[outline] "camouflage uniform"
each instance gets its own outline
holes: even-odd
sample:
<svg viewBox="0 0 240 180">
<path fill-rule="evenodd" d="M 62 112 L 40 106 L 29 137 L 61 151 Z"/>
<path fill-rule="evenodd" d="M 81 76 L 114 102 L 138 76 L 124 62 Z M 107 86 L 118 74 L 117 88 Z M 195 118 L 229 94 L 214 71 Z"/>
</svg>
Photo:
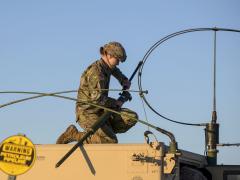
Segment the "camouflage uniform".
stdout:
<svg viewBox="0 0 240 180">
<path fill-rule="evenodd" d="M 93 135 L 84 142 L 87 143 L 117 143 L 118 141 L 115 133 L 124 133 L 129 129 L 136 124 L 136 120 L 130 118 L 137 118 L 137 114 L 129 109 L 121 108 L 123 109 L 118 109 L 116 104 L 117 100 L 112 98 L 108 97 L 108 91 L 102 89 L 109 89 L 110 76 L 112 75 L 123 85 L 125 85 L 127 79 L 121 72 L 117 67 L 111 68 L 101 59 L 89 66 L 82 76 L 78 93 L 78 101 L 76 104 L 76 111 L 77 121 L 83 129 L 88 130 L 99 118 L 104 112 L 104 110 L 100 108 L 95 107 L 82 102 L 82 101 L 86 101 L 103 106 L 113 109 L 117 110 L 123 114 L 121 115 L 115 114 L 113 113 L 103 126 L 96 131 L 94 135 Z M 120 43 L 116 42 L 110 42 L 102 47 L 100 47 L 100 53 L 102 56 L 109 55 L 116 58 L 116 60 L 123 62 L 126 60 L 127 56 L 124 47 Z M 70 125 L 66 130 L 66 131 L 59 136 L 56 143 L 59 144 L 66 144 L 71 142 L 80 140 L 84 133 L 79 131 L 74 125 Z"/>
<path fill-rule="evenodd" d="M 117 109 L 116 102 L 118 100 L 108 97 L 108 92 L 100 89 L 109 89 L 110 77 L 112 75 L 122 84 L 123 80 L 127 79 L 117 67 L 113 69 L 109 68 L 107 64 L 101 59 L 100 59 L 88 67 L 82 75 L 81 77 L 79 90 L 78 91 L 78 102 L 76 104 L 76 115 L 77 121 L 82 128 L 86 130 L 91 127 L 102 114 L 103 114 L 104 110 L 81 102 L 80 101 L 86 101 L 106 107 L 114 109 Z M 115 114 L 113 113 L 104 125 L 96 131 L 94 135 L 88 140 L 87 139 L 88 143 L 117 143 L 118 141 L 115 133 L 124 133 L 136 124 L 136 120 L 129 118 L 128 116 L 132 117 L 137 118 L 137 114 L 131 110 L 124 108 L 120 108 L 119 112 L 127 114 L 127 116 Z"/>
</svg>

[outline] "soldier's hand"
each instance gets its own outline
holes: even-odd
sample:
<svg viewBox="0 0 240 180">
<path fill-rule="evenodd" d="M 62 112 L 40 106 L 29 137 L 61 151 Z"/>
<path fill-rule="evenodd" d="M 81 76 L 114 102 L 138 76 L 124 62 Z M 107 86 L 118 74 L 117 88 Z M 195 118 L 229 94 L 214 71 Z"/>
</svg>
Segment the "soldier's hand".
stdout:
<svg viewBox="0 0 240 180">
<path fill-rule="evenodd" d="M 132 98 L 131 94 L 127 91 L 122 91 L 124 92 L 120 93 L 120 97 L 118 99 L 118 101 L 124 102 L 123 103 L 127 101 L 131 101 L 132 99 Z"/>
</svg>

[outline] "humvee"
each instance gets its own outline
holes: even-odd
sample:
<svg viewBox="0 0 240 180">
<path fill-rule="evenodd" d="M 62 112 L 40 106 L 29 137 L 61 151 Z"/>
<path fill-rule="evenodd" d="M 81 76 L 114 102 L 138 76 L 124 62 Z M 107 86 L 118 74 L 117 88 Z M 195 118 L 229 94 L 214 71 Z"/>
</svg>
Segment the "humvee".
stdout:
<svg viewBox="0 0 240 180">
<path fill-rule="evenodd" d="M 34 166 L 27 173 L 17 176 L 16 180 L 64 180 L 73 179 L 96 180 L 167 180 L 240 180 L 240 165 L 221 165 L 209 166 L 205 156 L 183 150 L 180 150 L 178 154 L 167 153 L 168 146 L 167 146 L 162 143 L 152 146 L 146 143 L 144 144 L 87 144 L 78 148 L 61 167 L 55 168 L 56 162 L 73 146 L 72 144 L 64 145 L 47 144 L 41 145 L 36 145 L 37 157 Z M 0 171 L 0 180 L 8 180 L 8 175 Z"/>
</svg>

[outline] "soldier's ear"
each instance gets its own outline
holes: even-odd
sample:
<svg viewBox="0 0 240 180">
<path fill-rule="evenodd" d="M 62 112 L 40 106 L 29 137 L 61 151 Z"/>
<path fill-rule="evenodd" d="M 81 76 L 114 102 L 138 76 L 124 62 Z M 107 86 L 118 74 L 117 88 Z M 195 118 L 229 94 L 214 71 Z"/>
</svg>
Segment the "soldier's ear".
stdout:
<svg viewBox="0 0 240 180">
<path fill-rule="evenodd" d="M 100 47 L 100 53 L 101 55 L 105 55 L 105 52 L 103 47 Z"/>
</svg>

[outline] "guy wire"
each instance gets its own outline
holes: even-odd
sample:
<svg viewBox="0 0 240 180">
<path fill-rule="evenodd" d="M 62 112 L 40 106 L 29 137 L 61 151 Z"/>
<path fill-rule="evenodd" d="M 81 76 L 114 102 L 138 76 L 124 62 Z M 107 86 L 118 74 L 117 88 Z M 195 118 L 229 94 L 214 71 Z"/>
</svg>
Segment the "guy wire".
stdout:
<svg viewBox="0 0 240 180">
<path fill-rule="evenodd" d="M 142 93 L 139 93 L 142 104 L 142 105 L 144 112 L 145 118 L 147 123 L 149 124 L 149 122 L 147 116 L 146 110 L 143 99 Z M 149 126 L 147 126 L 147 130 L 149 131 Z"/>
<path fill-rule="evenodd" d="M 145 120 L 142 120 L 135 118 L 130 115 L 127 114 L 123 112 L 119 112 L 113 109 L 108 108 L 103 106 L 86 101 L 79 101 L 75 98 L 68 97 L 59 95 L 56 94 L 66 93 L 66 91 L 61 91 L 63 92 L 49 93 L 42 93 L 37 96 L 34 96 L 27 98 L 24 99 L 32 99 L 45 96 L 53 96 L 65 99 L 71 100 L 76 102 L 83 103 L 94 106 L 95 107 L 97 107 L 105 110 L 119 115 L 123 115 L 128 117 L 142 124 L 152 128 L 156 130 L 157 130 L 161 129 L 157 127 L 144 121 Z M 0 105 L 0 108 L 4 107 L 4 106 L 8 106 L 6 104 L 3 106 L 4 105 Z M 10 105 L 10 103 L 7 104 Z M 18 101 L 20 101 L 19 99 Z"/>
<path fill-rule="evenodd" d="M 49 93 L 37 92 L 21 91 L 0 91 L 0 94 L 17 93 L 15 94 L 34 94 L 37 96 L 33 96 L 9 102 L 5 104 L 0 105 L 0 109 L 1 108 L 14 104 L 29 100 L 38 98 L 47 96 L 51 96 L 66 99 L 70 98 L 72 97 L 63 96 L 59 96 L 59 94 L 70 93 L 77 92 L 77 90 L 66 90 L 68 91 L 64 91 Z M 95 89 L 93 90 L 82 90 L 85 91 L 101 91 L 99 90 L 106 91 L 121 91 L 123 90 L 113 89 Z M 129 90 L 124 90 L 125 91 L 134 92 L 149 93 L 146 91 Z"/>
</svg>

